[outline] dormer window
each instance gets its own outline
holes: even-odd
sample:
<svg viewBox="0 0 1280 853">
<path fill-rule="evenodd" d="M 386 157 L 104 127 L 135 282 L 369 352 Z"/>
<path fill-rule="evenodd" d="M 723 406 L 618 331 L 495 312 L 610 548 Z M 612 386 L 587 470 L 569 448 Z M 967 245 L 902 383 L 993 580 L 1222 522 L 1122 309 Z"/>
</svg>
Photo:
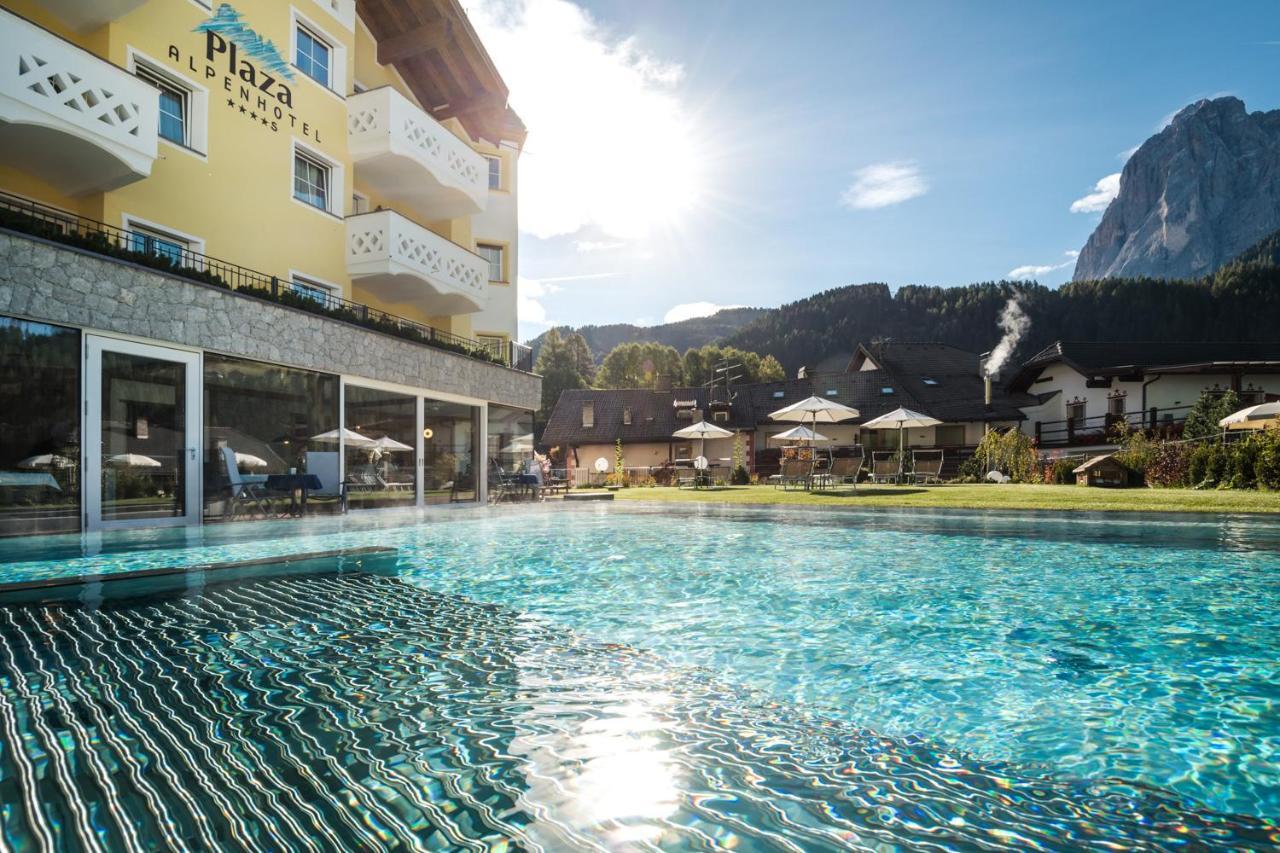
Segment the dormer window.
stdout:
<svg viewBox="0 0 1280 853">
<path fill-rule="evenodd" d="M 623 425 L 632 425 L 632 411 L 630 407 L 624 407 L 623 412 Z"/>
<path fill-rule="evenodd" d="M 586 402 L 582 404 L 581 422 L 583 428 L 594 428 L 594 406 L 593 402 Z"/>
<path fill-rule="evenodd" d="M 782 399 L 785 395 L 785 391 L 781 390 L 773 391 L 772 397 L 775 399 Z"/>
<path fill-rule="evenodd" d="M 729 420 L 729 411 L 725 410 L 717 410 L 712 413 L 713 421 L 726 422 Z"/>
<path fill-rule="evenodd" d="M 836 397 L 838 394 L 838 389 L 832 388 L 826 389 L 825 396 L 828 397 Z"/>
<path fill-rule="evenodd" d="M 890 386 L 884 386 L 879 390 L 883 396 L 889 396 L 894 394 L 894 388 Z"/>
</svg>

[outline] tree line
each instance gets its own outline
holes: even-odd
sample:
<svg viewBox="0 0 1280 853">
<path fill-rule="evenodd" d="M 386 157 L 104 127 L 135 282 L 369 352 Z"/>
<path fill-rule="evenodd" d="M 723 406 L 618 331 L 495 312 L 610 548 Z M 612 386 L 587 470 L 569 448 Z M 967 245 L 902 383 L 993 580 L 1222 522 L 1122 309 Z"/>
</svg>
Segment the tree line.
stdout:
<svg viewBox="0 0 1280 853">
<path fill-rule="evenodd" d="M 687 349 L 683 355 L 673 346 L 652 342 L 624 342 L 612 348 L 597 367 L 586 338 L 576 332 L 563 337 L 557 329 L 551 329 L 544 336 L 534 370 L 543 377 L 541 408 L 538 415 L 538 423 L 544 424 L 562 391 L 585 388 L 618 389 L 703 386 L 717 378 L 716 369 L 721 364 L 731 365 L 734 381 L 741 383 L 778 381 L 786 377 L 781 364 L 772 356 L 716 344 Z"/>
</svg>

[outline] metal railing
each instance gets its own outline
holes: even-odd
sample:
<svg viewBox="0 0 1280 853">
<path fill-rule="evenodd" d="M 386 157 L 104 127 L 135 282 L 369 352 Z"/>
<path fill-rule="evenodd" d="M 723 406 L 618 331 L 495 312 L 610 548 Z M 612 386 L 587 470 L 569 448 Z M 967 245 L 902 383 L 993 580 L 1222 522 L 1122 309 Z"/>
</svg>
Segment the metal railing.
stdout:
<svg viewBox="0 0 1280 853">
<path fill-rule="evenodd" d="M 173 274 L 192 280 L 222 287 L 235 293 L 350 323 L 424 345 L 532 373 L 531 349 L 520 344 L 500 340 L 480 341 L 460 336 L 313 288 L 295 287 L 293 282 L 194 251 L 184 244 L 141 230 L 128 230 L 76 215 L 0 191 L 0 228 L 5 228 Z"/>
<path fill-rule="evenodd" d="M 1042 422 L 1038 421 L 1033 424 L 1034 434 L 1040 447 L 1049 447 L 1109 443 L 1109 438 L 1116 426 L 1123 422 L 1134 430 L 1145 430 L 1163 434 L 1168 438 L 1180 435 L 1181 427 L 1192 407 L 1188 406 L 1172 407 L 1152 407 L 1148 410 L 1121 414 L 1107 414 Z"/>
</svg>

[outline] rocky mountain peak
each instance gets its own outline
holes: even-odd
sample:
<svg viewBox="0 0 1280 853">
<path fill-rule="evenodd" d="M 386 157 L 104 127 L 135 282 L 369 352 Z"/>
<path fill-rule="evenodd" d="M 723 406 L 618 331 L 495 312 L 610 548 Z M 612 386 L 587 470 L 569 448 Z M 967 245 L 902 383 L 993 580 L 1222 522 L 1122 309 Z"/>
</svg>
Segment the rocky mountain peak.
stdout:
<svg viewBox="0 0 1280 853">
<path fill-rule="evenodd" d="M 1169 123 L 1134 152 L 1121 173 L 1119 192 L 1079 255 L 1073 280 L 1119 277 L 1194 278 L 1210 273 L 1267 235 L 1280 229 L 1280 110 L 1249 113 L 1242 100 L 1229 96 L 1198 101 L 1180 110 Z"/>
</svg>

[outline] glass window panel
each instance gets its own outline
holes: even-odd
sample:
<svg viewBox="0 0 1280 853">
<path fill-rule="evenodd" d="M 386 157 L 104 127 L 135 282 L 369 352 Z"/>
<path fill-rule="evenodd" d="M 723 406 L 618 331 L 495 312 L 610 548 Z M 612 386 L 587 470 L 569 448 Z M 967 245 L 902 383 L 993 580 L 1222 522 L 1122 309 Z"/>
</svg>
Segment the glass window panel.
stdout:
<svg viewBox="0 0 1280 853">
<path fill-rule="evenodd" d="M 295 279 L 292 283 L 292 290 L 297 294 L 320 303 L 327 304 L 331 299 L 333 295 L 329 288 L 313 284 L 303 281 Z"/>
<path fill-rule="evenodd" d="M 329 46 L 318 39 L 305 29 L 300 27 L 297 32 L 297 51 L 296 64 L 303 73 L 325 86 L 329 86 L 329 58 L 330 50 Z"/>
<path fill-rule="evenodd" d="M 126 353 L 106 351 L 102 353 L 101 381 L 101 510 L 103 520 L 133 520 L 178 517 L 185 514 L 186 428 L 186 364 Z"/>
<path fill-rule="evenodd" d="M 76 531 L 80 526 L 80 332 L 72 329 L 0 317 L 0 536 L 44 532 Z"/>
<path fill-rule="evenodd" d="M 489 281 L 504 281 L 503 247 L 486 244 L 478 244 L 477 253 L 487 262 L 489 271 L 488 276 Z"/>
<path fill-rule="evenodd" d="M 204 512 L 207 520 L 236 517 L 261 517 L 260 507 L 237 492 L 233 479 L 259 487 L 268 475 L 289 473 L 289 469 L 320 474 L 336 482 L 322 482 L 323 490 L 336 492 L 338 467 L 336 432 L 338 425 L 338 378 L 332 375 L 206 353 L 204 360 Z M 225 448 L 230 448 L 236 463 L 236 475 L 230 473 Z"/>
<path fill-rule="evenodd" d="M 131 250 L 143 252 L 166 258 L 176 266 L 183 265 L 184 259 L 189 247 L 187 242 L 141 229 L 135 226 L 130 231 Z"/>
<path fill-rule="evenodd" d="M 324 210 L 328 210 L 328 168 L 320 165 L 301 155 L 295 154 L 295 179 L 294 194 L 299 200 Z"/>
<path fill-rule="evenodd" d="M 424 404 L 423 456 L 424 498 L 425 503 L 442 503 L 477 500 L 478 470 L 476 451 L 478 408 L 462 404 L 425 399 Z"/>
<path fill-rule="evenodd" d="M 350 434 L 345 447 L 349 505 L 352 509 L 413 505 L 416 499 L 416 401 L 412 396 L 348 384 L 345 388 L 345 428 L 359 435 L 361 440 L 352 442 Z"/>
<path fill-rule="evenodd" d="M 491 190 L 497 190 L 501 188 L 501 157 L 487 157 L 488 163 L 488 188 Z"/>
<path fill-rule="evenodd" d="M 160 121 L 159 132 L 162 137 L 179 144 L 186 145 L 185 118 L 185 97 L 171 89 L 163 89 L 160 94 L 160 107 L 159 111 Z"/>
</svg>

